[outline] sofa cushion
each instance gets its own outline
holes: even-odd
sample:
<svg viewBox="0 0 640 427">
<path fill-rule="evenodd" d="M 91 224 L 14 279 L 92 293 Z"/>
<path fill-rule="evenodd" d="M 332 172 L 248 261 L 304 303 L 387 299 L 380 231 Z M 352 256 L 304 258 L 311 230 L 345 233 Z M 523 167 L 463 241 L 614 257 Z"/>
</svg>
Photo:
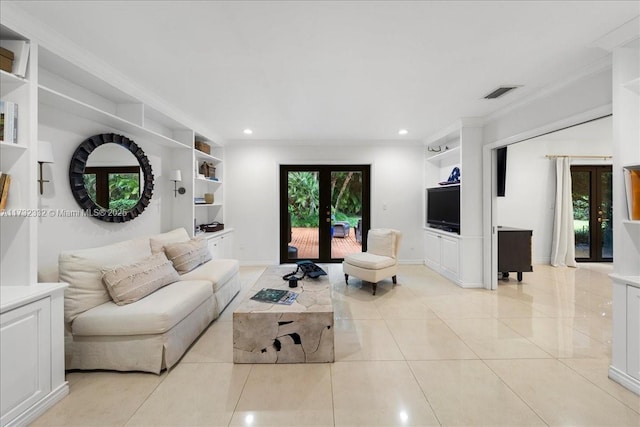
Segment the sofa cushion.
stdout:
<svg viewBox="0 0 640 427">
<path fill-rule="evenodd" d="M 171 284 L 162 288 L 142 299 L 130 304 L 119 306 L 112 302 L 107 302 L 78 315 L 72 325 L 72 331 L 74 335 L 83 336 L 113 336 L 159 334 L 166 332 L 186 317 L 209 298 L 213 298 L 213 292 L 209 281 L 190 281 Z"/>
<path fill-rule="evenodd" d="M 188 241 L 164 245 L 164 250 L 167 257 L 173 264 L 174 268 L 181 274 L 187 273 L 202 264 L 212 259 L 212 255 L 208 248 L 208 241 L 205 239 L 199 238 L 195 238 Z"/>
<path fill-rule="evenodd" d="M 229 259 L 213 259 L 193 270 L 180 276 L 182 280 L 209 280 L 213 285 L 213 293 L 217 292 L 231 277 L 239 272 L 239 263 L 237 260 Z"/>
<path fill-rule="evenodd" d="M 390 267 L 396 264 L 396 260 L 390 257 L 378 255 L 367 252 L 361 252 L 350 254 L 344 259 L 346 263 L 365 269 L 372 270 L 377 270 L 385 268 Z"/>
<path fill-rule="evenodd" d="M 113 301 L 118 305 L 130 304 L 143 298 L 162 287 L 179 280 L 179 274 L 174 268 L 172 263 L 167 258 L 165 254 L 161 252 L 132 264 L 119 266 L 114 268 L 103 270 L 103 281 Z"/>
<path fill-rule="evenodd" d="M 373 254 L 395 258 L 396 249 L 395 234 L 393 230 L 387 229 L 373 229 L 368 231 L 367 244 L 367 252 Z"/>
<path fill-rule="evenodd" d="M 149 242 L 152 254 L 163 252 L 164 246 L 168 244 L 189 241 L 190 238 L 187 232 L 184 228 L 179 228 L 177 229 L 149 237 Z"/>
<path fill-rule="evenodd" d="M 111 300 L 111 298 L 102 281 L 102 269 L 139 261 L 151 255 L 148 238 L 139 238 L 95 248 L 62 252 L 59 256 L 59 280 L 69 284 L 65 291 L 65 322 L 72 322 L 80 313 Z"/>
</svg>

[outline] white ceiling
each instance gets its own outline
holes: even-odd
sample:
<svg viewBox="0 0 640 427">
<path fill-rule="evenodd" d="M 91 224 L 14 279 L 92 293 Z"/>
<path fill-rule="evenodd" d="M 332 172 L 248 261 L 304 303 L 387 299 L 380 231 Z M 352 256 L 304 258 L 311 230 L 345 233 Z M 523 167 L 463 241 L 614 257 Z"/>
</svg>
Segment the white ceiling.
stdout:
<svg viewBox="0 0 640 427">
<path fill-rule="evenodd" d="M 175 1 L 17 1 L 23 10 L 116 68 L 143 89 L 153 92 L 228 141 L 241 139 L 311 141 L 329 140 L 352 141 L 422 139 L 462 117 L 482 117 L 566 78 L 603 59 L 608 53 L 591 44 L 640 13 L 640 1 L 526 1 L 418 2 L 388 1 L 320 2 L 269 1 L 251 2 Z M 502 84 L 524 85 L 499 100 L 482 100 L 483 96 Z M 250 137 L 241 133 L 246 127 L 255 131 Z M 409 129 L 409 135 L 398 136 L 399 128 Z"/>
</svg>

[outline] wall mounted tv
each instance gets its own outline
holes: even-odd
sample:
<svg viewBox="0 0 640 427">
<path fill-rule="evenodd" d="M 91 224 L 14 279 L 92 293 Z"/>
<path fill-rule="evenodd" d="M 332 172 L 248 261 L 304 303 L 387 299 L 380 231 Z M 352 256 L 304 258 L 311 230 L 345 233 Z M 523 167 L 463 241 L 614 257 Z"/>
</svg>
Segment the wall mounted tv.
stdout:
<svg viewBox="0 0 640 427">
<path fill-rule="evenodd" d="M 460 185 L 449 185 L 440 187 L 426 188 L 426 222 L 431 227 L 453 232 L 460 234 Z"/>
</svg>

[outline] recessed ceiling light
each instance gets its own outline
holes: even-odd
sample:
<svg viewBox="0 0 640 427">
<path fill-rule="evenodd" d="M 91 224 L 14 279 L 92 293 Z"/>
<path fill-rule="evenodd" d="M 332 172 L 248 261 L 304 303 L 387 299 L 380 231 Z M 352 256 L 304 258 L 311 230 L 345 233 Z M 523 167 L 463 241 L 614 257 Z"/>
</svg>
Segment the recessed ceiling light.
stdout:
<svg viewBox="0 0 640 427">
<path fill-rule="evenodd" d="M 406 135 L 408 134 L 408 130 L 406 129 L 400 129 L 398 132 L 399 135 Z"/>
<path fill-rule="evenodd" d="M 253 134 L 253 131 L 252 130 L 247 128 L 248 129 L 244 129 L 243 132 L 244 134 L 249 135 Z"/>
</svg>

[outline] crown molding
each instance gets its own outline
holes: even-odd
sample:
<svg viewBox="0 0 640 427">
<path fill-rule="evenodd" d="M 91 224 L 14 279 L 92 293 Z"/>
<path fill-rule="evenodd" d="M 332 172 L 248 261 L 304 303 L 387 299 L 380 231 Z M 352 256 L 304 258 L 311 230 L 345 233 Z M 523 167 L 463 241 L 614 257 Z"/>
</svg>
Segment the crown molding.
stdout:
<svg viewBox="0 0 640 427">
<path fill-rule="evenodd" d="M 640 38 L 640 15 L 633 18 L 605 35 L 592 43 L 592 46 L 600 48 L 609 52 L 612 52 L 615 48 L 622 47 L 639 38 Z"/>
</svg>

